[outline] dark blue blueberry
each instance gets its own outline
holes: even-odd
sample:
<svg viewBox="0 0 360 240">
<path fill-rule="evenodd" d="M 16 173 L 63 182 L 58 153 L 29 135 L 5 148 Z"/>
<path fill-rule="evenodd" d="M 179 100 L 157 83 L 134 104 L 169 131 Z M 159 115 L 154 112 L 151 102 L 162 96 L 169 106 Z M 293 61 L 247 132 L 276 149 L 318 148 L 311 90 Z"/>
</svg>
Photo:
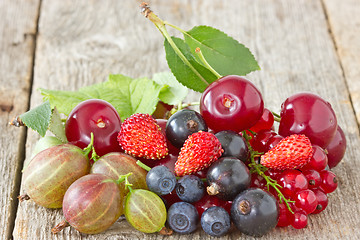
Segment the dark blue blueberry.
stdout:
<svg viewBox="0 0 360 240">
<path fill-rule="evenodd" d="M 149 189 L 151 191 L 159 195 L 164 195 L 168 194 L 173 191 L 176 185 L 176 177 L 166 166 L 160 165 L 155 167 L 154 167 L 147 173 L 146 178 L 146 182 Z"/>
<path fill-rule="evenodd" d="M 243 233 L 249 235 L 258 237 L 263 235 L 267 233 L 272 229 L 276 227 L 278 220 L 279 212 L 279 208 L 276 199 L 272 195 L 268 193 L 263 190 L 256 188 L 251 188 L 244 191 L 237 196 L 234 200 L 232 204 L 231 211 L 231 218 L 234 223 L 239 230 Z"/>
<path fill-rule="evenodd" d="M 204 196 L 205 192 L 205 188 L 204 184 L 199 177 L 198 177 L 194 175 L 186 175 L 181 178 L 178 181 L 175 188 L 177 194 L 179 198 L 183 201 L 193 203 L 191 202 L 195 202 L 199 200 Z"/>
<path fill-rule="evenodd" d="M 204 211 L 201 217 L 201 225 L 203 230 L 208 234 L 212 236 L 217 236 L 217 237 L 225 235 L 229 230 L 231 226 L 231 224 L 230 217 L 228 213 L 224 208 L 216 206 L 214 206 L 209 208 Z"/>
<path fill-rule="evenodd" d="M 166 129 L 166 138 L 170 141 L 172 145 L 180 149 L 183 145 L 186 139 L 192 134 L 199 131 L 208 131 L 208 128 L 204 120 L 201 115 L 197 112 L 193 110 L 188 109 L 184 109 L 177 112 L 170 117 L 167 122 Z"/>
<path fill-rule="evenodd" d="M 222 157 L 230 156 L 231 157 L 235 157 L 239 159 L 244 162 L 248 159 L 249 155 L 249 150 L 245 139 L 239 134 L 233 131 L 229 130 L 224 130 L 226 131 L 221 131 L 216 133 L 215 136 L 217 137 L 221 144 L 224 151 L 222 155 Z"/>
<path fill-rule="evenodd" d="M 199 220 L 198 212 L 194 206 L 192 204 L 184 202 L 175 202 L 168 210 L 168 214 L 167 221 L 171 229 L 177 233 L 186 234 L 194 232 L 197 228 Z"/>
</svg>

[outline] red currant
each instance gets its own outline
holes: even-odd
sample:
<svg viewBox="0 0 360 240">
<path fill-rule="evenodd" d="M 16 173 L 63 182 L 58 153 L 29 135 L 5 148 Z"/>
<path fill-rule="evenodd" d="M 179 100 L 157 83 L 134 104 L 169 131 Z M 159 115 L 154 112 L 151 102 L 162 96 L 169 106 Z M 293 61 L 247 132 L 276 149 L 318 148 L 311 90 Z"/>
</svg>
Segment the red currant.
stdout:
<svg viewBox="0 0 360 240">
<path fill-rule="evenodd" d="M 281 191 L 284 195 L 289 197 L 293 197 L 298 191 L 307 189 L 308 187 L 308 183 L 306 178 L 300 171 L 292 169 L 288 169 L 279 174 L 277 183 L 282 187 Z"/>
<path fill-rule="evenodd" d="M 291 225 L 296 229 L 301 229 L 306 227 L 307 225 L 308 217 L 305 211 L 304 211 L 300 209 L 295 211 L 292 217 L 292 221 Z"/>
<path fill-rule="evenodd" d="M 333 172 L 326 170 L 324 170 L 320 172 L 320 174 L 322 181 L 319 188 L 323 191 L 328 194 L 329 193 L 334 192 L 338 185 L 338 182 L 336 176 Z"/>
<path fill-rule="evenodd" d="M 100 156 L 110 152 L 120 152 L 121 148 L 117 141 L 117 135 L 120 130 L 121 121 L 117 111 L 115 109 L 111 104 L 103 100 L 97 99 L 91 99 L 82 102 L 75 107 L 70 113 L 66 121 L 65 127 L 65 131 L 68 141 L 81 148 L 85 148 L 90 142 L 91 136 L 91 131 L 94 135 L 94 146 L 96 153 Z"/>
<path fill-rule="evenodd" d="M 279 134 L 285 137 L 294 134 L 305 134 L 311 141 L 314 144 L 324 148 L 329 144 L 335 135 L 337 127 L 337 121 L 336 116 L 330 104 L 317 95 L 310 93 L 299 93 L 291 96 L 282 103 L 281 110 L 281 118 L 279 128 Z"/>
<path fill-rule="evenodd" d="M 208 127 L 216 132 L 223 130 L 231 130 L 238 132 L 248 129 L 254 125 L 261 118 L 264 107 L 264 103 L 260 92 L 253 83 L 242 77 L 233 75 L 229 75 L 221 78 L 209 85 L 202 94 L 200 101 L 200 112 L 208 126 Z"/>
<path fill-rule="evenodd" d="M 262 115 L 258 122 L 257 120 L 255 125 L 250 128 L 250 130 L 254 132 L 258 132 L 261 130 L 271 130 L 272 127 L 274 122 L 274 117 L 270 110 L 269 110 L 266 108 L 265 107 Z"/>
<path fill-rule="evenodd" d="M 318 202 L 315 194 L 312 190 L 306 189 L 304 190 L 302 190 L 296 193 L 295 198 L 295 205 L 303 210 L 308 214 L 312 213 L 316 208 L 318 204 Z"/>
<path fill-rule="evenodd" d="M 317 214 L 323 211 L 327 207 L 328 203 L 328 199 L 327 194 L 322 191 L 323 190 L 317 189 L 313 189 L 314 194 L 315 193 L 317 200 L 318 203 L 316 209 L 311 213 L 313 214 Z"/>
<path fill-rule="evenodd" d="M 314 145 L 312 146 L 313 150 L 313 155 L 309 162 L 301 169 L 313 169 L 319 171 L 324 170 L 328 163 L 328 159 L 326 154 L 324 150 L 320 147 L 316 145 Z"/>
<path fill-rule="evenodd" d="M 254 138 L 250 141 L 250 143 L 254 150 L 260 152 L 267 152 L 267 150 L 266 145 L 269 140 L 270 139 L 275 136 L 277 135 L 274 131 L 268 130 L 262 130 L 256 134 Z"/>
<path fill-rule="evenodd" d="M 308 185 L 309 189 L 313 189 L 319 187 L 319 186 L 321 183 L 321 177 L 319 172 L 315 170 L 311 169 L 307 170 L 302 171 L 303 175 L 304 174 L 308 181 Z"/>
<path fill-rule="evenodd" d="M 279 217 L 277 225 L 279 227 L 285 227 L 290 225 L 291 223 L 291 218 L 289 216 L 289 211 L 285 203 L 279 203 Z"/>
</svg>

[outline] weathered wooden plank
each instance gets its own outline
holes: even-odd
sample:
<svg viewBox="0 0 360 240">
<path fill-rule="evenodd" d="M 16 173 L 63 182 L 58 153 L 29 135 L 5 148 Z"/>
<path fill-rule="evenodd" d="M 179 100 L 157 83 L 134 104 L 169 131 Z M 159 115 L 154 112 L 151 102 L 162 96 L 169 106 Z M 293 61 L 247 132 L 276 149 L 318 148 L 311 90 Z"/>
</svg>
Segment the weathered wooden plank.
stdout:
<svg viewBox="0 0 360 240">
<path fill-rule="evenodd" d="M 331 32 L 336 45 L 337 51 L 343 70 L 345 79 L 349 89 L 350 95 L 359 126 L 360 126 L 360 68 L 359 70 L 360 58 L 360 2 L 355 0 L 349 0 L 340 2 L 331 0 L 324 0 L 324 5 L 327 15 Z"/>
<path fill-rule="evenodd" d="M 39 0 L 25 1 L 0 1 L 0 13 L 1 17 L 0 26 L 0 86 L 0 130 L 1 134 L 0 139 L 0 162 L 1 160 L 0 170 L 2 174 L 0 185 L 0 204 L 1 208 L 0 217 L 0 238 L 5 239 L 11 237 L 16 213 L 17 203 L 17 195 L 19 191 L 20 181 L 20 172 L 23 161 L 25 157 L 24 149 L 26 133 L 25 129 L 20 130 L 9 126 L 8 123 L 13 117 L 27 110 L 29 103 L 30 92 L 33 64 L 33 53 L 35 40 Z"/>
<path fill-rule="evenodd" d="M 185 29 L 189 29 L 193 26 L 203 24 L 217 27 L 242 42 L 254 52 L 263 70 L 248 75 L 263 92 L 266 106 L 275 111 L 279 111 L 281 102 L 292 93 L 305 90 L 320 94 L 332 104 L 339 117 L 339 122 L 348 136 L 349 147 L 344 161 L 335 170 L 340 179 L 339 189 L 330 196 L 330 204 L 326 211 L 316 216 L 311 216 L 307 229 L 297 230 L 290 228 L 276 229 L 262 239 L 348 239 L 359 235 L 359 193 L 355 190 L 360 180 L 355 170 L 360 166 L 355 160 L 359 153 L 357 147 L 359 143 L 358 131 L 346 88 L 331 37 L 327 31 L 327 23 L 320 1 L 265 1 L 237 1 L 233 0 L 212 2 L 208 1 L 175 1 L 155 0 L 150 2 L 153 9 L 159 16 Z M 69 1 L 44 1 L 42 5 L 36 56 L 34 89 L 41 87 L 55 89 L 70 90 L 105 80 L 108 73 L 122 73 L 133 77 L 150 76 L 156 72 L 167 70 L 162 43 L 162 38 L 153 25 L 141 16 L 135 1 Z M 164 238 L 156 234 L 145 234 L 132 230 L 125 221 L 118 222 L 105 233 L 93 236 L 81 234 L 70 228 L 54 236 L 49 232 L 55 223 L 62 220 L 61 211 L 42 209 L 29 201 L 19 206 L 14 235 L 14 239 L 157 239 Z M 191 235 L 173 235 L 171 239 L 203 239 L 209 237 L 203 232 L 199 230 Z M 28 132 L 27 155 L 29 155 L 38 136 L 32 132 Z M 34 91 L 31 100 L 32 108 L 41 102 L 41 96 Z M 234 231 L 223 239 L 241 238 L 252 239 Z M 341 224 L 345 218 L 347 224 Z M 200 96 L 196 93 L 191 98 Z"/>
</svg>

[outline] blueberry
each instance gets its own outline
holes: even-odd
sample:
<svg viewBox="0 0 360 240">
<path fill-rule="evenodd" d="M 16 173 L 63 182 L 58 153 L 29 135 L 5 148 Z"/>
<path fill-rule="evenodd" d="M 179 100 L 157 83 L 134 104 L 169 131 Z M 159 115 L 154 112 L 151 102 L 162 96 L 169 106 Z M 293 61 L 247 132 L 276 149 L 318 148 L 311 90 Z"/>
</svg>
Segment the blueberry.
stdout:
<svg viewBox="0 0 360 240">
<path fill-rule="evenodd" d="M 256 188 L 251 188 L 244 191 L 237 196 L 234 200 L 231 207 L 231 218 L 234 223 L 239 230 L 243 233 L 249 235 L 258 237 L 262 236 L 268 232 L 272 229 L 276 227 L 278 220 L 279 212 L 279 208 L 276 199 L 272 195 L 268 193 L 263 190 Z"/>
<path fill-rule="evenodd" d="M 224 235 L 229 231 L 231 224 L 230 217 L 228 213 L 224 208 L 216 206 L 214 206 L 209 208 L 204 211 L 201 217 L 201 225 L 203 230 L 208 234 L 212 236 L 216 236 L 219 237 Z"/>
<path fill-rule="evenodd" d="M 168 194 L 173 191 L 176 185 L 176 178 L 174 174 L 165 166 L 161 165 L 154 167 L 147 173 L 146 178 L 146 182 L 149 189 L 151 191 L 159 195 L 164 195 Z"/>
<path fill-rule="evenodd" d="M 233 131 L 229 130 L 226 130 L 218 132 L 214 135 L 217 137 L 221 144 L 224 151 L 222 155 L 222 157 L 226 157 L 227 156 L 231 157 L 235 157 L 239 159 L 244 162 L 248 159 L 249 155 L 249 150 L 246 142 L 244 138 L 239 134 Z"/>
<path fill-rule="evenodd" d="M 193 110 L 188 109 L 184 109 L 177 112 L 170 117 L 167 122 L 166 129 L 166 138 L 170 141 L 172 145 L 180 149 L 183 145 L 186 139 L 192 134 L 199 131 L 208 131 L 208 128 L 200 113 Z"/>
<path fill-rule="evenodd" d="M 175 188 L 177 194 L 179 198 L 183 201 L 193 203 L 191 202 L 195 202 L 199 200 L 204 196 L 205 192 L 205 188 L 204 184 L 199 177 L 198 177 L 194 175 L 186 175 L 181 178 L 178 181 Z"/>
<path fill-rule="evenodd" d="M 168 210 L 168 215 L 167 220 L 169 225 L 171 229 L 178 233 L 185 234 L 191 233 L 195 231 L 197 227 L 199 221 L 199 217 L 198 212 L 194 206 L 189 203 L 183 202 L 175 202 Z"/>
</svg>

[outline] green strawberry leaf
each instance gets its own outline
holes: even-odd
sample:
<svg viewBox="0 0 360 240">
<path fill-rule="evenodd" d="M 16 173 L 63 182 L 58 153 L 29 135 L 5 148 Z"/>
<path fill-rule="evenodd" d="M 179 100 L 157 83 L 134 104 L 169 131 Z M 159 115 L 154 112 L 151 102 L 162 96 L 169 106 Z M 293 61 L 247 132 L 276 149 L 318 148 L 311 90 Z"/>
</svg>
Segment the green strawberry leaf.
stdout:
<svg viewBox="0 0 360 240">
<path fill-rule="evenodd" d="M 189 46 L 185 42 L 185 41 L 179 38 L 171 37 L 174 42 L 186 59 L 192 65 L 193 69 L 192 69 L 179 57 L 170 44 L 166 39 L 164 44 L 166 55 L 167 62 L 172 72 L 178 81 L 185 86 L 198 92 L 203 92 L 208 85 L 213 82 L 218 78 L 206 68 L 204 67 L 196 61 L 195 57 L 191 54 Z"/>
<path fill-rule="evenodd" d="M 119 114 L 122 120 L 138 112 L 152 114 L 154 111 L 158 102 L 158 97 L 162 86 L 147 78 L 141 78 L 135 79 L 119 74 L 115 75 L 109 75 L 109 79 L 105 82 L 96 84 L 81 88 L 77 91 L 63 91 L 39 89 L 45 100 L 49 100 L 51 106 L 56 106 L 59 112 L 68 115 L 75 106 L 81 102 L 88 99 L 102 99 L 112 104 Z"/>
<path fill-rule="evenodd" d="M 189 31 L 184 33 L 185 42 L 189 45 L 192 53 L 195 53 L 195 49 L 199 47 L 206 60 L 212 68 L 213 68 L 221 75 L 245 75 L 253 71 L 260 69 L 256 60 L 248 48 L 223 32 L 217 29 L 207 26 L 198 26 L 193 28 Z"/>
<path fill-rule="evenodd" d="M 65 127 L 64 125 L 60 114 L 55 106 L 52 110 L 51 118 L 50 123 L 48 129 L 51 132 L 55 135 L 55 137 L 62 141 L 64 143 L 68 142 L 65 133 Z"/>
<path fill-rule="evenodd" d="M 187 88 L 177 81 L 175 77 L 172 73 L 168 72 L 160 72 L 162 73 L 157 73 L 153 75 L 153 81 L 159 84 L 159 85 L 163 85 L 163 87 L 160 92 L 159 97 L 161 101 L 170 105 L 176 105 L 183 101 L 187 95 L 188 93 L 188 88 Z"/>
<path fill-rule="evenodd" d="M 43 137 L 45 136 L 47 130 L 50 123 L 51 116 L 52 110 L 51 112 L 51 107 L 49 101 L 45 101 L 40 105 L 20 115 L 19 117 L 24 124 L 28 127 L 36 131 Z"/>
</svg>

